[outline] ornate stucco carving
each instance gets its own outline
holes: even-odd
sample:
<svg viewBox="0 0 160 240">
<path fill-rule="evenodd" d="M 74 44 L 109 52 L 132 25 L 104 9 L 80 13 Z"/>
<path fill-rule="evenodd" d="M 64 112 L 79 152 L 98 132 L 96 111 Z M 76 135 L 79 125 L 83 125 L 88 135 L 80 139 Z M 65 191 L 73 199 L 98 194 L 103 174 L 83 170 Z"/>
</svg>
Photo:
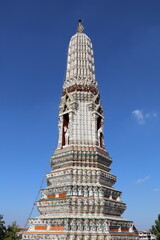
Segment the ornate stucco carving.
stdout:
<svg viewBox="0 0 160 240">
<path fill-rule="evenodd" d="M 28 231 L 24 232 L 23 236 L 23 240 L 98 240 L 138 240 L 137 234 L 133 226 L 133 222 L 120 217 L 127 207 L 121 200 L 121 192 L 117 190 L 113 187 L 116 181 L 116 177 L 110 173 L 110 167 L 112 160 L 106 151 L 104 145 L 104 136 L 103 127 L 104 117 L 95 75 L 94 61 L 92 43 L 88 36 L 83 33 L 83 27 L 80 19 L 77 33 L 70 40 L 68 52 L 66 76 L 59 108 L 59 121 L 58 125 L 59 133 L 58 147 L 50 160 L 52 171 L 46 175 L 47 187 L 41 190 L 42 197 L 36 204 L 41 216 L 34 218 L 30 218 Z"/>
</svg>

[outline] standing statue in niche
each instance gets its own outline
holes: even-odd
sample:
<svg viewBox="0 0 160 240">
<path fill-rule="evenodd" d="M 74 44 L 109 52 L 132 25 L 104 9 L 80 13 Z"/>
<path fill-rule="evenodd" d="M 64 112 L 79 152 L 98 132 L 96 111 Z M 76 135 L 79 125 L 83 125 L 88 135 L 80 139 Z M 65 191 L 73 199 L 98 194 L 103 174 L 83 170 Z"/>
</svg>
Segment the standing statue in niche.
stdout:
<svg viewBox="0 0 160 240">
<path fill-rule="evenodd" d="M 103 147 L 104 146 L 103 135 L 103 130 L 102 125 L 98 130 L 98 142 L 100 147 Z"/>
<path fill-rule="evenodd" d="M 65 139 L 65 145 L 68 145 L 69 143 L 69 129 L 65 126 L 64 125 L 64 129 Z"/>
</svg>

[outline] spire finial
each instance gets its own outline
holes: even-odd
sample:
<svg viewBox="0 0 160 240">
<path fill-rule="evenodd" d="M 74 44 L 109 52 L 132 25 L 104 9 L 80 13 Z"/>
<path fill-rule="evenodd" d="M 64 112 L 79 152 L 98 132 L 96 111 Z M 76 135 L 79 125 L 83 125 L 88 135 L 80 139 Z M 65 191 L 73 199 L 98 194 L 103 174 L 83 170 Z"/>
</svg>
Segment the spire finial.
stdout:
<svg viewBox="0 0 160 240">
<path fill-rule="evenodd" d="M 79 23 L 78 26 L 77 31 L 80 33 L 82 33 L 84 29 L 83 25 L 80 23 L 82 23 L 82 19 L 79 19 L 78 22 Z"/>
</svg>

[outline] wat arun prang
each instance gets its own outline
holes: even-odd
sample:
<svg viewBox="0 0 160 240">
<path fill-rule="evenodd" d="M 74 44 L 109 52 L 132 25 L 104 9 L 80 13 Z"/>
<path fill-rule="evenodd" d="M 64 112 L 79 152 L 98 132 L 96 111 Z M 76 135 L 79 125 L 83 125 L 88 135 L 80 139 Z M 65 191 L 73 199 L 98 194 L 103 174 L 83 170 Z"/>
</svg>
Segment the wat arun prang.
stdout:
<svg viewBox="0 0 160 240">
<path fill-rule="evenodd" d="M 83 33 L 83 27 L 80 20 L 76 34 L 72 36 L 69 45 L 67 62 L 66 77 L 64 82 L 62 95 L 59 108 L 59 134 L 58 147 L 51 159 L 51 165 L 52 171 L 46 175 L 47 187 L 41 190 L 42 197 L 36 204 L 40 213 L 40 217 L 30 218 L 28 231 L 23 233 L 23 240 L 40 240 L 44 239 L 61 240 L 118 240 L 138 240 L 138 235 L 132 221 L 129 221 L 121 217 L 127 206 L 121 201 L 121 192 L 112 187 L 116 181 L 116 177 L 110 173 L 110 167 L 112 160 L 104 146 L 103 124 L 104 120 L 103 109 L 101 105 L 100 96 L 95 75 L 95 70 L 92 43 L 88 36 Z"/>
</svg>

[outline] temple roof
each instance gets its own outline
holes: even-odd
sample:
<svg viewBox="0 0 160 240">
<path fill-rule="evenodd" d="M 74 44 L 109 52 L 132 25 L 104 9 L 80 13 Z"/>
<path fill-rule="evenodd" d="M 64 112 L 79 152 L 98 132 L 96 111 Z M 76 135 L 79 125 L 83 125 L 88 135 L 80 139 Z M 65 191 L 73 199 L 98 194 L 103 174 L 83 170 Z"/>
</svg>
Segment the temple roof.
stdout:
<svg viewBox="0 0 160 240">
<path fill-rule="evenodd" d="M 76 84 L 79 85 L 91 85 L 96 87 L 97 83 L 95 79 L 95 72 L 94 59 L 93 52 L 92 43 L 89 37 L 84 33 L 83 34 L 83 29 L 84 29 L 80 21 L 77 29 L 77 33 L 71 37 L 71 39 L 69 43 L 68 54 L 67 61 L 67 65 L 66 76 L 63 88 L 65 89 L 66 88 Z"/>
</svg>

